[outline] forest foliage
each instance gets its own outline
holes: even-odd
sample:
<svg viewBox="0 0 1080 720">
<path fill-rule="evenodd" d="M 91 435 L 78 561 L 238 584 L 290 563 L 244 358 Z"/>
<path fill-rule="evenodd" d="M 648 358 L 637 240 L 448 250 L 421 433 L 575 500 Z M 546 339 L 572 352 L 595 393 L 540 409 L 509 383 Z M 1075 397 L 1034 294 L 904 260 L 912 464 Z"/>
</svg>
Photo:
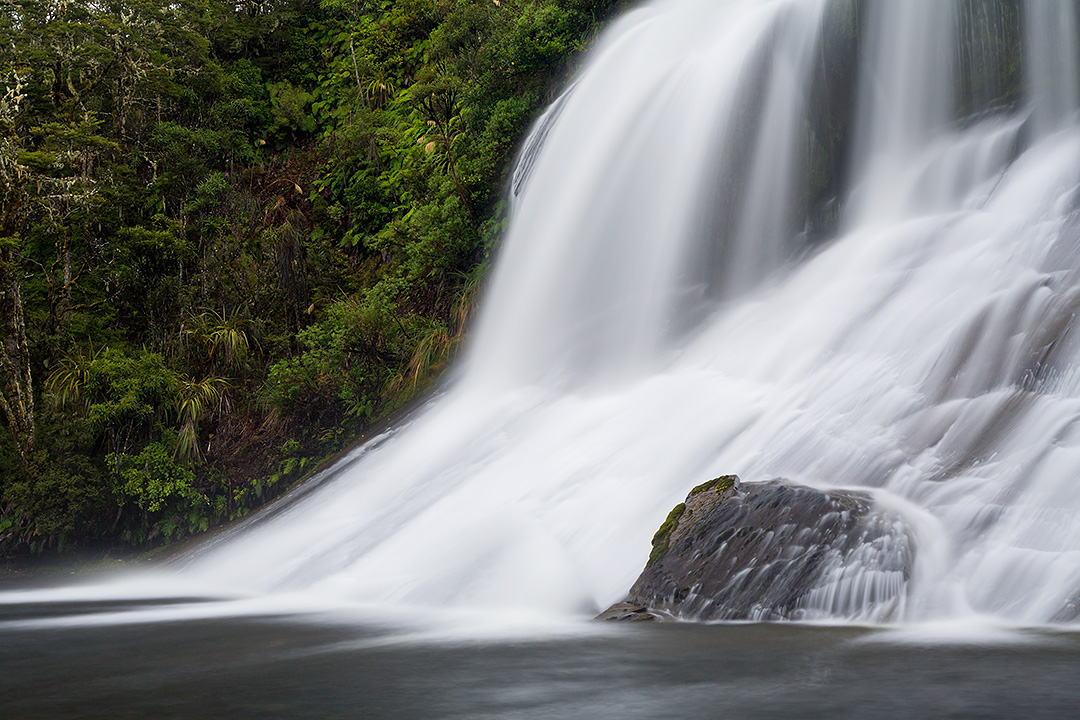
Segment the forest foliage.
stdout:
<svg viewBox="0 0 1080 720">
<path fill-rule="evenodd" d="M 0 0 L 0 439 L 0 552 L 58 549 L 100 540 L 140 546 L 176 539 L 250 512 L 365 431 L 366 427 L 430 386 L 459 347 L 493 252 L 506 225 L 505 182 L 528 125 L 565 84 L 598 28 L 622 0 Z"/>
</svg>

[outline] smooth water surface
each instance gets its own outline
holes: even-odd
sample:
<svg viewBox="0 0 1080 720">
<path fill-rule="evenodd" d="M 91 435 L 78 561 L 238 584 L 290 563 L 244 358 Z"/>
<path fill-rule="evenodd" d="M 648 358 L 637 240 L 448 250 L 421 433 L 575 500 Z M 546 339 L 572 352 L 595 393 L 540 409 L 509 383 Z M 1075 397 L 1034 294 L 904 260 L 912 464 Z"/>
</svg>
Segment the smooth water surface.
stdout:
<svg viewBox="0 0 1080 720">
<path fill-rule="evenodd" d="M 784 624 L 627 626 L 582 625 L 573 634 L 518 639 L 438 638 L 439 631 L 362 624 L 346 615 L 259 616 L 45 629 L 26 625 L 28 615 L 40 616 L 40 610 L 0 609 L 0 717 L 11 720 L 78 718 L 224 718 L 520 719 L 791 718 L 1062 718 L 1075 716 L 1079 701 L 1080 634 L 1015 631 L 961 642 L 927 633 Z M 86 605 L 65 612 L 107 610 Z"/>
</svg>

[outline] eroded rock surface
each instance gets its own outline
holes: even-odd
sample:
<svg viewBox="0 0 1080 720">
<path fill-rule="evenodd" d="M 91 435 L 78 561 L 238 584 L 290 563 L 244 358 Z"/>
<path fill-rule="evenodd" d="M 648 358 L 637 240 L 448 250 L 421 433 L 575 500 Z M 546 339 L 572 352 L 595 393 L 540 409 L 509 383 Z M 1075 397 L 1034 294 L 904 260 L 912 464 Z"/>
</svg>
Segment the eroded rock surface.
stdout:
<svg viewBox="0 0 1080 720">
<path fill-rule="evenodd" d="M 599 617 L 614 620 L 679 618 L 701 620 L 766 620 L 841 617 L 885 620 L 897 611 L 903 603 L 913 558 L 911 534 L 901 518 L 876 506 L 869 495 L 854 491 L 822 491 L 781 480 L 742 484 L 736 476 L 723 476 L 697 487 L 670 514 L 654 538 L 652 555 L 624 603 L 617 604 Z"/>
</svg>

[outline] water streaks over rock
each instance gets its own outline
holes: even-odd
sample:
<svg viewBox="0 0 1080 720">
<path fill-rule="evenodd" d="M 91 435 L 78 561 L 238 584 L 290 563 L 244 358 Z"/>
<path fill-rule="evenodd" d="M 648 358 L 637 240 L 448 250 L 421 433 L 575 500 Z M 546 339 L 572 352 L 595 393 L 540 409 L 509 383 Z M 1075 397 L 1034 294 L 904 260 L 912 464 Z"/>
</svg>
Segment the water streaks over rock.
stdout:
<svg viewBox="0 0 1080 720">
<path fill-rule="evenodd" d="M 780 480 L 744 484 L 731 474 L 698 486 L 673 510 L 654 538 L 652 555 L 625 602 L 619 603 L 601 615 L 601 619 L 628 620 L 671 617 L 701 620 L 752 620 L 809 619 L 861 610 L 869 619 L 887 619 L 903 603 L 914 555 L 912 535 L 902 518 L 877 506 L 869 494 L 855 491 L 821 491 Z"/>
</svg>

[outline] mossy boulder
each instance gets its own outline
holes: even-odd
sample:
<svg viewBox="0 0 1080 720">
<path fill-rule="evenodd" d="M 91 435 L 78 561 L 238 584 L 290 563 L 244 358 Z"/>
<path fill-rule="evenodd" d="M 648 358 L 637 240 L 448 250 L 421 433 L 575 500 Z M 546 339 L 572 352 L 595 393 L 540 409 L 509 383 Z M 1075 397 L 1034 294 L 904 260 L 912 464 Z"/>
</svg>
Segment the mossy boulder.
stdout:
<svg viewBox="0 0 1080 720">
<path fill-rule="evenodd" d="M 876 505 L 870 495 L 855 491 L 822 491 L 778 479 L 760 483 L 743 483 L 729 474 L 698 486 L 670 513 L 653 540 L 653 552 L 626 599 L 603 613 L 599 619 L 622 620 L 688 619 L 697 620 L 778 620 L 838 616 L 884 620 L 903 603 L 914 554 L 910 530 L 899 516 Z"/>
</svg>

